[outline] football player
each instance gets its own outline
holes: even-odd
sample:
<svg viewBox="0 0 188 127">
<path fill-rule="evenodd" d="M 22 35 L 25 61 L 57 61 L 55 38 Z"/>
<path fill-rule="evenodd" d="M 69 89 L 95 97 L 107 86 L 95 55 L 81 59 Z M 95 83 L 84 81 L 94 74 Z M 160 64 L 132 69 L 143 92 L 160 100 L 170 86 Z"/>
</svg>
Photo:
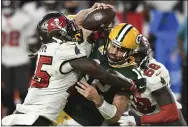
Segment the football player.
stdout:
<svg viewBox="0 0 188 127">
<path fill-rule="evenodd" d="M 67 92 L 68 88 L 76 83 L 78 79 L 79 72 L 85 73 L 101 81 L 116 87 L 123 87 L 128 91 L 132 93 L 137 93 L 137 89 L 135 85 L 131 80 L 112 74 L 111 75 L 112 71 L 107 71 L 99 65 L 94 61 L 87 58 L 86 52 L 80 44 L 83 40 L 82 35 L 82 30 L 78 28 L 77 24 L 72 20 L 70 20 L 63 14 L 56 12 L 46 14 L 38 24 L 37 29 L 39 35 L 42 41 L 42 45 L 38 52 L 33 55 L 37 55 L 37 61 L 35 73 L 32 79 L 30 88 L 23 104 L 17 105 L 16 110 L 13 114 L 6 117 L 2 120 L 2 125 L 40 125 L 47 126 L 57 122 L 56 120 L 61 110 L 65 107 L 69 93 Z M 47 38 L 45 41 L 45 36 Z"/>
<path fill-rule="evenodd" d="M 138 67 L 139 65 L 138 70 L 142 70 L 140 75 L 142 75 L 146 78 L 147 82 L 146 86 L 146 90 L 142 92 L 140 97 L 138 97 L 130 96 L 131 109 L 132 109 L 129 114 L 126 111 L 119 121 L 120 125 L 124 126 L 125 125 L 157 125 L 155 126 L 160 125 L 166 126 L 164 125 L 179 126 L 183 126 L 187 125 L 182 115 L 181 110 L 182 106 L 176 100 L 175 96 L 170 88 L 170 78 L 168 70 L 166 69 L 164 65 L 160 63 L 153 58 L 148 55 L 151 51 L 148 41 L 148 40 L 141 35 L 138 39 L 141 39 L 139 46 L 140 47 L 135 50 L 135 52 L 133 56 L 137 59 L 136 60 Z M 137 72 L 138 74 L 139 76 L 139 72 Z"/>
<path fill-rule="evenodd" d="M 94 79 L 90 77 L 85 80 L 92 85 L 89 85 L 85 82 L 77 82 L 81 88 L 77 87 L 76 88 L 82 95 L 90 100 L 89 101 L 81 96 L 77 93 L 72 93 L 68 100 L 68 102 L 65 108 L 65 112 L 74 119 L 72 119 L 65 121 L 70 125 L 74 125 L 78 123 L 85 126 L 97 126 L 102 125 L 105 119 L 109 121 L 110 125 L 114 125 L 118 120 L 124 112 L 127 105 L 127 100 L 128 100 L 127 96 L 129 95 L 126 90 L 120 87 L 116 88 L 110 85 L 98 80 L 94 80 Z M 114 70 L 119 75 L 127 77 L 135 81 L 135 84 L 140 87 L 140 90 L 145 89 L 145 79 L 137 76 L 137 73 L 133 70 L 137 67 L 133 57 L 131 56 L 133 52 L 138 46 L 137 41 L 137 37 L 139 34 L 138 30 L 130 24 L 122 23 L 114 27 L 110 32 L 108 38 L 104 38 L 107 42 L 106 44 L 104 40 L 99 40 L 101 41 L 96 43 L 90 56 L 90 58 L 94 59 L 100 63 L 103 67 L 107 69 L 109 68 Z"/>
<path fill-rule="evenodd" d="M 2 80 L 4 84 L 3 91 L 4 95 L 2 96 L 4 97 L 3 102 L 4 106 L 7 107 L 8 111 L 7 114 L 11 114 L 15 109 L 14 98 L 14 90 L 18 90 L 20 97 L 22 103 L 27 93 L 27 89 L 29 84 L 30 74 L 30 68 L 29 70 L 30 65 L 28 56 L 29 52 L 28 47 L 27 45 L 32 43 L 34 33 L 35 29 L 32 18 L 29 16 L 18 7 L 19 3 L 19 1 L 2 0 L 2 33 L 1 31 L 2 36 L 1 47 L 2 45 Z"/>
<path fill-rule="evenodd" d="M 127 104 L 126 100 L 130 100 L 131 107 L 132 111 L 137 111 L 135 112 L 143 115 L 141 117 L 136 115 L 132 116 L 122 116 L 119 121 L 120 125 L 142 125 L 146 124 L 161 125 L 186 125 L 181 114 L 181 105 L 176 101 L 175 97 L 169 87 L 170 83 L 170 78 L 168 72 L 165 67 L 154 59 L 148 56 L 150 50 L 148 40 L 138 33 L 134 40 L 133 33 L 137 33 L 134 31 L 131 35 L 131 29 L 127 32 L 128 28 L 126 28 L 127 24 L 120 24 L 112 29 L 109 35 L 109 41 L 106 46 L 106 55 L 107 53 L 108 64 L 104 63 L 105 59 L 101 57 L 100 61 L 103 66 L 109 65 L 122 74 L 127 76 L 130 75 L 131 80 L 133 77 L 137 80 L 134 80 L 139 89 L 141 93 L 141 96 L 127 95 L 126 92 L 120 91 L 120 95 L 116 90 L 115 94 L 109 91 L 115 91 L 114 87 L 111 87 L 106 84 L 104 85 L 95 83 L 94 82 L 95 86 L 89 85 L 85 82 L 80 82 L 77 84 L 82 88 L 76 87 L 77 91 L 81 94 L 86 98 L 95 103 L 88 102 L 82 98 L 78 101 L 79 100 L 74 101 L 72 96 L 70 97 L 69 102 L 65 108 L 65 111 L 75 120 L 82 125 L 101 125 L 104 119 L 108 119 L 107 125 L 112 125 L 109 120 L 110 119 L 119 118 L 118 113 L 121 114 Z M 132 54 L 130 50 L 125 56 L 129 56 L 128 58 L 120 59 L 121 53 L 123 51 L 122 47 L 126 45 L 126 47 L 135 45 L 139 43 L 139 47 Z M 134 59 L 139 67 L 132 66 L 128 64 L 126 66 L 127 59 Z M 126 35 L 123 36 L 121 28 L 120 25 L 127 29 L 123 31 Z M 97 49 L 100 53 L 104 53 L 99 46 Z M 104 107 L 108 107 L 106 111 L 101 112 L 100 110 L 104 108 Z M 123 41 L 122 43 L 118 43 L 117 39 Z M 117 108 L 108 108 L 115 105 Z M 120 34 L 120 37 L 125 37 L 124 39 L 118 38 Z M 71 103 L 73 103 L 75 107 L 71 107 Z M 73 120 L 70 120 L 71 124 L 73 124 Z M 122 92 L 124 93 L 122 98 Z M 82 103 L 79 102 L 82 100 Z"/>
</svg>

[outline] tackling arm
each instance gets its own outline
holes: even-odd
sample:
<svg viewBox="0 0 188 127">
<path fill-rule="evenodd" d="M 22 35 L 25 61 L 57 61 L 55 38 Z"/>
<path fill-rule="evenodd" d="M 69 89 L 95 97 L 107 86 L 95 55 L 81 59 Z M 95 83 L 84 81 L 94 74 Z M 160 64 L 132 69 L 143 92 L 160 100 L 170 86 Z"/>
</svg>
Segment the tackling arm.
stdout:
<svg viewBox="0 0 188 127">
<path fill-rule="evenodd" d="M 153 124 L 166 123 L 173 122 L 179 119 L 178 110 L 174 99 L 173 96 L 170 91 L 168 87 L 169 86 L 166 86 L 162 88 L 153 92 L 152 93 L 152 94 L 155 98 L 157 102 L 160 106 L 161 111 L 158 113 L 153 114 L 149 115 L 144 115 L 140 117 L 135 117 L 135 118 L 137 122 L 137 124 Z"/>
<path fill-rule="evenodd" d="M 76 14 L 74 19 L 77 25 L 82 29 L 84 40 L 93 32 L 89 30 L 83 28 L 83 22 L 84 18 L 88 13 L 92 11 L 96 8 L 102 5 L 98 4 L 100 3 L 95 3 L 91 8 L 85 9 L 84 9 L 80 11 Z"/>
<path fill-rule="evenodd" d="M 136 86 L 133 82 L 133 81 L 125 77 L 122 77 L 118 75 L 112 74 L 113 71 L 106 71 L 103 67 L 98 64 L 93 60 L 86 58 L 80 58 L 78 59 L 77 59 L 70 61 L 70 65 L 76 70 L 80 72 L 86 73 L 87 74 L 94 78 L 99 80 L 114 87 L 117 87 L 124 88 L 128 91 L 132 92 L 133 93 L 137 92 L 137 90 Z"/>
</svg>

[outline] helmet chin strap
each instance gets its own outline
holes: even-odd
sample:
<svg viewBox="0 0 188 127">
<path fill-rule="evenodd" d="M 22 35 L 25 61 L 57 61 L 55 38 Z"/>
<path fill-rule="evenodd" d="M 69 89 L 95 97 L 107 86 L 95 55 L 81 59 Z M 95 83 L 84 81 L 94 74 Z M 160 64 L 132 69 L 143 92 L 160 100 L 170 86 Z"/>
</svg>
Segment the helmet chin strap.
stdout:
<svg viewBox="0 0 188 127">
<path fill-rule="evenodd" d="M 147 68 L 147 65 L 149 60 L 149 56 L 145 56 L 144 60 L 143 58 L 142 60 L 139 64 L 139 67 L 142 69 Z"/>
<path fill-rule="evenodd" d="M 124 59 L 121 60 L 116 62 L 112 61 L 108 56 L 109 55 L 107 55 L 109 63 L 112 65 L 122 65 L 126 63 L 127 63 L 130 58 L 128 57 L 125 58 L 124 56 Z"/>
</svg>

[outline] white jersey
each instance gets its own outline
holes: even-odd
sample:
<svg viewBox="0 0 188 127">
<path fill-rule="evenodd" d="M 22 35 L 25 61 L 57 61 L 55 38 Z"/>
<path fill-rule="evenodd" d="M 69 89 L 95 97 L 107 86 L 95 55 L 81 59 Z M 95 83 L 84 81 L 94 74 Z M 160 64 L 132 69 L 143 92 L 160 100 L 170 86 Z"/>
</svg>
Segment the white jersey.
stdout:
<svg viewBox="0 0 188 127">
<path fill-rule="evenodd" d="M 28 63 L 29 62 L 28 53 L 28 40 L 34 34 L 36 30 L 32 23 L 32 19 L 27 14 L 20 10 L 16 10 L 15 15 L 14 13 L 11 17 L 7 18 L 2 14 L 2 64 L 6 65 L 7 66 L 17 66 Z"/>
<path fill-rule="evenodd" d="M 160 111 L 160 108 L 155 99 L 152 95 L 151 93 L 154 91 L 158 90 L 166 86 L 170 87 L 170 78 L 168 70 L 166 69 L 164 65 L 158 62 L 154 59 L 153 58 L 149 58 L 149 62 L 148 65 L 149 69 L 145 70 L 141 70 L 142 76 L 147 79 L 146 80 L 147 84 L 146 83 L 146 88 L 145 92 L 142 93 L 140 98 L 136 100 L 133 99 L 133 97 L 130 101 L 132 105 L 134 111 L 140 115 L 147 114 L 151 114 L 156 113 Z M 181 109 L 181 104 L 176 101 L 176 102 L 178 109 Z M 172 91 L 171 92 L 172 94 L 175 100 L 176 100 L 176 98 Z M 139 76 L 139 73 L 136 74 Z"/>
<path fill-rule="evenodd" d="M 42 46 L 38 53 L 37 65 L 33 79 L 31 84 L 32 84 L 31 88 L 29 88 L 29 90 L 24 102 L 22 105 L 18 105 L 16 110 L 20 112 L 26 113 L 33 112 L 37 114 L 45 117 L 55 122 L 60 112 L 62 111 L 66 104 L 68 95 L 70 94 L 67 93 L 67 89 L 76 83 L 78 79 L 78 75 L 77 74 L 70 65 L 68 61 L 74 59 L 75 59 L 86 56 L 86 53 L 84 49 L 79 45 L 75 42 L 69 42 L 61 44 L 58 43 L 50 43 Z"/>
</svg>

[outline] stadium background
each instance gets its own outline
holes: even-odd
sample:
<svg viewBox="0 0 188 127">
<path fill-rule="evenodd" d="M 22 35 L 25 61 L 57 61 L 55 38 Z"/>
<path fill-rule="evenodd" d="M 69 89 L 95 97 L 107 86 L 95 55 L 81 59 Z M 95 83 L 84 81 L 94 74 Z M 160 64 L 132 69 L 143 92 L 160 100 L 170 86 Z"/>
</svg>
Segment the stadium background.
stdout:
<svg viewBox="0 0 188 127">
<path fill-rule="evenodd" d="M 34 19 L 33 25 L 35 26 L 42 17 L 46 13 L 48 9 L 60 11 L 66 14 L 76 14 L 79 10 L 87 8 L 92 6 L 94 2 L 102 2 L 112 4 L 116 8 L 117 14 L 114 23 L 114 25 L 122 22 L 126 22 L 131 24 L 138 28 L 141 33 L 148 38 L 152 47 L 153 51 L 153 55 L 158 61 L 162 63 L 166 66 L 170 73 L 171 79 L 171 87 L 180 102 L 182 98 L 187 100 L 187 95 L 181 96 L 182 86 L 186 84 L 187 79 L 183 80 L 183 76 L 187 76 L 181 73 L 184 68 L 185 64 L 187 67 L 187 63 L 181 59 L 178 49 L 178 32 L 185 19 L 187 19 L 187 1 L 132 1 L 134 2 L 126 1 L 101 1 L 97 0 L 97 1 L 92 0 L 84 1 L 48 1 L 50 0 L 44 1 L 35 1 L 23 0 L 21 1 L 16 1 L 16 5 L 17 9 L 20 9 L 25 12 Z M 35 60 L 32 60 L 28 63 L 30 67 L 30 75 L 32 75 L 34 71 L 35 64 Z M 19 93 L 15 90 L 14 98 L 16 103 L 14 104 L 21 103 L 21 101 L 19 97 Z M 1 114 L 1 119 L 6 113 L 6 108 L 1 100 L 2 111 Z M 33 36 L 34 43 L 38 43 L 38 40 L 36 36 Z M 3 85 L 5 85 L 2 80 L 1 89 L 3 92 Z M 2 58 L 5 56 L 2 54 Z M 188 114 L 185 111 L 184 114 Z M 22 55 L 27 55 L 26 53 Z M 30 53 L 28 50 L 28 54 Z"/>
</svg>

